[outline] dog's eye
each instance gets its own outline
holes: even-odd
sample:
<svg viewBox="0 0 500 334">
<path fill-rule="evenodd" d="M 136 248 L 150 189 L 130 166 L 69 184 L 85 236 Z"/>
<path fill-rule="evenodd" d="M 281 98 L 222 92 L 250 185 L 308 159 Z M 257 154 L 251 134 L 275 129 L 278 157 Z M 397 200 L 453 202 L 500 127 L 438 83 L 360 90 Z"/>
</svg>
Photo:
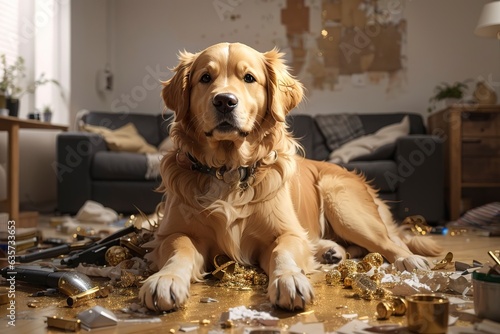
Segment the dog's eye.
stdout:
<svg viewBox="0 0 500 334">
<path fill-rule="evenodd" d="M 256 81 L 256 79 L 250 74 L 246 74 L 244 77 L 244 81 L 248 83 L 252 83 Z"/>
<path fill-rule="evenodd" d="M 200 82 L 205 83 L 209 83 L 211 81 L 211 77 L 208 73 L 201 76 L 203 77 L 200 78 Z"/>
</svg>

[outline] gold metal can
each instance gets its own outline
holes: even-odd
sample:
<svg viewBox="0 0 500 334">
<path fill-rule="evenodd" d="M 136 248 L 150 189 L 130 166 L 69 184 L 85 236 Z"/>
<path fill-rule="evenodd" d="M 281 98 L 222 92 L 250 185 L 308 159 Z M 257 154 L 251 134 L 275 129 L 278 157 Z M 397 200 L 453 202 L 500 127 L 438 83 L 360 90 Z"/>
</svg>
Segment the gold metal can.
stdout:
<svg viewBox="0 0 500 334">
<path fill-rule="evenodd" d="M 377 318 L 380 320 L 385 320 L 389 319 L 392 314 L 394 313 L 394 309 L 392 304 L 387 301 L 383 301 L 378 303 L 376 308 L 377 314 Z"/>
<path fill-rule="evenodd" d="M 394 310 L 394 315 L 399 316 L 405 315 L 406 313 L 407 307 L 407 303 L 406 299 L 399 297 L 393 297 L 392 302 L 392 303 Z"/>
</svg>

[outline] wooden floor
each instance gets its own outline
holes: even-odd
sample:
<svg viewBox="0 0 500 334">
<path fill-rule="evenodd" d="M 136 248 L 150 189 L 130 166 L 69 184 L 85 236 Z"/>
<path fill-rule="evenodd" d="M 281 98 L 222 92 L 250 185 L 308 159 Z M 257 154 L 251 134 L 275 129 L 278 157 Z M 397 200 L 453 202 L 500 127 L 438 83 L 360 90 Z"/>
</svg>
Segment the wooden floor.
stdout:
<svg viewBox="0 0 500 334">
<path fill-rule="evenodd" d="M 136 302 L 137 288 L 123 289 L 112 293 L 108 298 L 91 300 L 88 304 L 75 308 L 65 307 L 65 297 L 61 295 L 50 297 L 31 297 L 28 296 L 39 288 L 20 285 L 16 288 L 14 319 L 15 317 L 15 327 L 10 327 L 8 315 L 12 313 L 5 304 L 0 306 L 0 329 L 2 333 L 58 333 L 62 331 L 47 329 L 44 317 L 53 316 L 72 318 L 78 313 L 96 305 L 100 305 L 113 311 L 120 319 L 119 325 L 109 329 L 99 330 L 98 333 L 156 333 L 160 330 L 164 332 L 178 332 L 182 324 L 204 321 L 210 323 L 200 326 L 196 333 L 243 333 L 243 327 L 239 326 L 235 328 L 222 330 L 219 324 L 220 315 L 230 308 L 242 305 L 256 310 L 267 311 L 281 319 L 278 324 L 282 329 L 299 322 L 322 322 L 327 331 L 334 331 L 350 321 L 349 315 L 357 314 L 357 319 L 365 319 L 371 324 L 397 323 L 403 325 L 407 322 L 405 317 L 393 317 L 386 321 L 377 321 L 375 312 L 378 301 L 374 300 L 370 301 L 353 299 L 349 290 L 326 285 L 323 276 L 313 276 L 316 298 L 313 304 L 308 306 L 305 314 L 291 313 L 274 309 L 267 300 L 263 290 L 240 291 L 208 285 L 203 283 L 194 284 L 191 289 L 191 297 L 184 309 L 160 316 L 153 315 L 140 317 L 119 312 L 122 308 Z M 470 263 L 474 260 L 484 263 L 492 260 L 486 252 L 500 248 L 500 238 L 476 236 L 470 232 L 459 236 L 428 236 L 440 242 L 446 252 L 453 252 L 455 261 Z M 456 326 L 470 326 L 475 317 L 462 314 Z M 214 303 L 200 303 L 201 297 L 210 297 L 219 301 Z"/>
</svg>

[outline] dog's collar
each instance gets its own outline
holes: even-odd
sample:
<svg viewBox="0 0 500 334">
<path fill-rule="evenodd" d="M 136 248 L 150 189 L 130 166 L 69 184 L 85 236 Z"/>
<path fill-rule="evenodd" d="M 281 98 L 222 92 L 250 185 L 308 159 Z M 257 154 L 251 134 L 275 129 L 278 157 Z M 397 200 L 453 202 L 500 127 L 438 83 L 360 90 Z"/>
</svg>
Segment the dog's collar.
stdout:
<svg viewBox="0 0 500 334">
<path fill-rule="evenodd" d="M 261 165 L 261 161 L 256 162 L 250 166 L 241 166 L 236 169 L 228 170 L 226 166 L 218 167 L 211 167 L 203 164 L 194 157 L 190 153 L 186 152 L 185 154 L 191 164 L 190 166 L 191 170 L 193 170 L 216 177 L 217 179 L 222 180 L 226 183 L 231 184 L 238 182 L 240 188 L 244 189 L 248 187 L 248 185 L 252 183 L 257 168 Z M 273 151 L 267 156 L 272 158 L 272 162 L 276 161 L 278 156 L 277 151 Z M 176 153 L 179 155 L 181 152 Z"/>
</svg>

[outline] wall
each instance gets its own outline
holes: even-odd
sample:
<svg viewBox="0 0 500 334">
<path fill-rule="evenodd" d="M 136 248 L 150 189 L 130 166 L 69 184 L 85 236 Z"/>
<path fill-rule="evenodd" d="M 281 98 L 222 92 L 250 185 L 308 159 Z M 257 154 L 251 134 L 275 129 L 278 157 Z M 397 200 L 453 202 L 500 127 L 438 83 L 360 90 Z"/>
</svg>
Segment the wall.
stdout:
<svg viewBox="0 0 500 334">
<path fill-rule="evenodd" d="M 250 45 L 261 51 L 266 51 L 277 45 L 286 49 L 286 35 L 280 20 L 279 9 L 285 6 L 285 1 L 255 1 L 151 0 L 146 1 L 130 0 L 110 1 L 114 8 L 113 39 L 113 69 L 115 76 L 115 90 L 108 106 L 111 110 L 156 113 L 162 111 L 162 104 L 159 98 L 159 86 L 155 87 L 151 78 L 166 79 L 171 75 L 166 69 L 177 64 L 176 56 L 179 50 L 197 51 L 219 41 L 239 41 Z M 483 5 L 489 1 L 451 0 L 405 0 L 404 5 L 404 15 L 408 22 L 407 42 L 408 64 L 405 87 L 388 94 L 385 85 L 369 85 L 360 88 L 347 86 L 334 92 L 313 90 L 309 95 L 307 102 L 302 104 L 298 111 L 312 114 L 334 112 L 367 112 L 371 113 L 405 111 L 427 114 L 428 100 L 435 86 L 443 81 L 450 82 L 467 79 L 489 78 L 500 83 L 500 53 L 498 43 L 493 39 L 476 37 L 473 32 Z M 319 15 L 319 0 L 306 2 L 311 8 L 311 15 Z M 218 12 L 215 4 L 226 4 Z M 230 15 L 240 15 L 237 19 L 231 20 Z"/>
<path fill-rule="evenodd" d="M 108 12 L 108 1 L 96 0 L 71 0 L 70 43 L 70 111 L 69 124 L 73 125 L 76 114 L 80 109 L 105 110 L 109 110 L 109 105 L 108 96 L 97 91 L 96 84 L 96 80 L 97 72 L 104 69 L 108 58 L 107 24 Z"/>
</svg>

